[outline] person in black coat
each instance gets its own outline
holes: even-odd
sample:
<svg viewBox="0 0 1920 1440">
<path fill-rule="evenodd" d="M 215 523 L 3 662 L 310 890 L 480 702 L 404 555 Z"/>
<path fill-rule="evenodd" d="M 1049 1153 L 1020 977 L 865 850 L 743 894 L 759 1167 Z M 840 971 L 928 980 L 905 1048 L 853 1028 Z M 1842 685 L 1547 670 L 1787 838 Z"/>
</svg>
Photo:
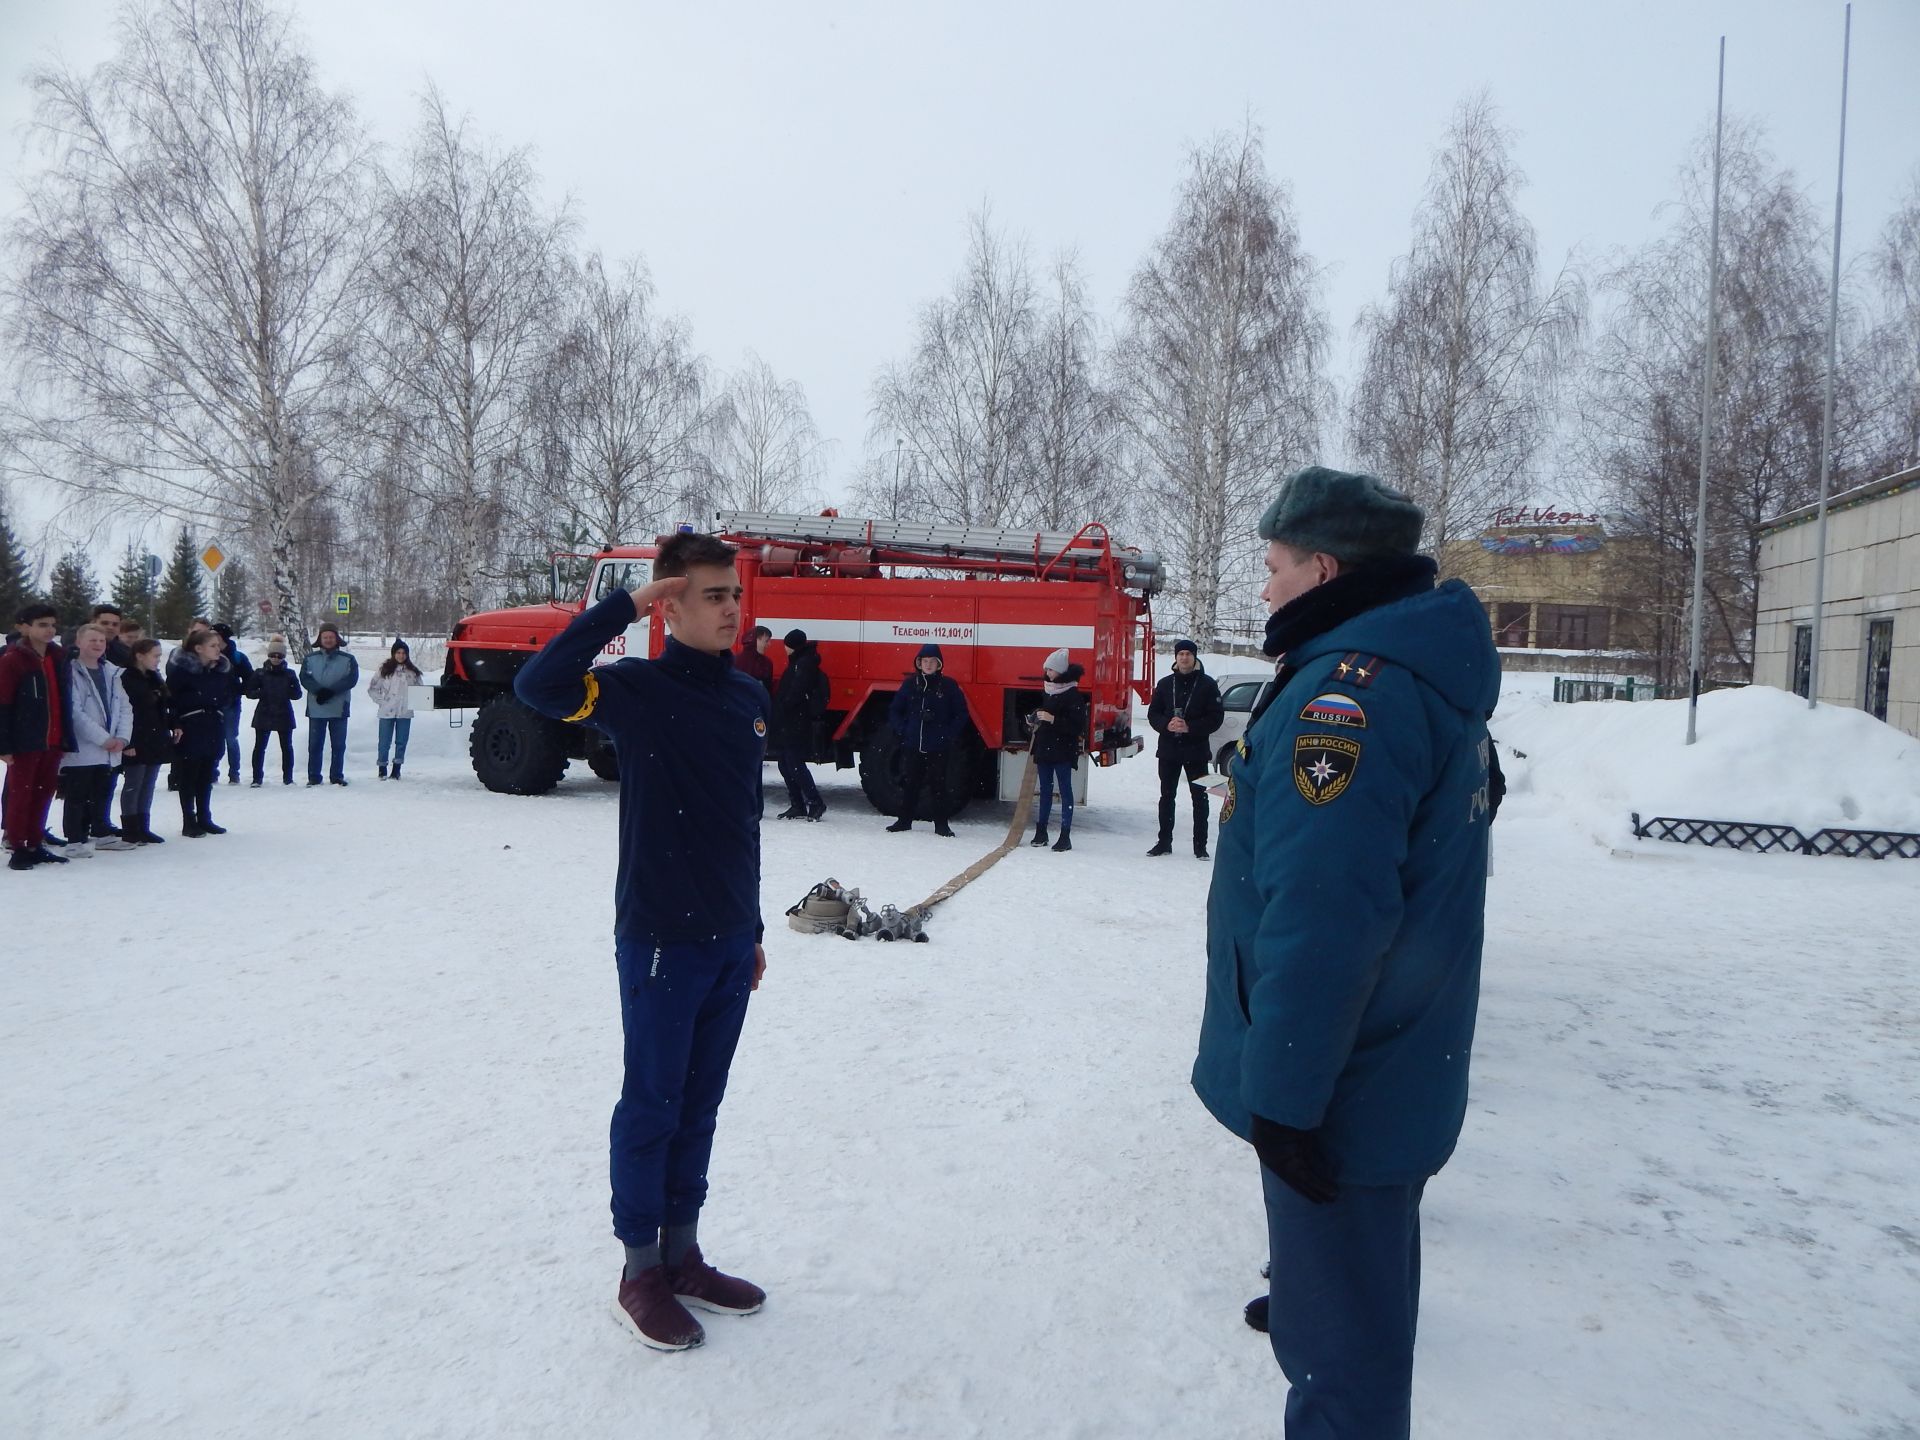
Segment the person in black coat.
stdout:
<svg viewBox="0 0 1920 1440">
<path fill-rule="evenodd" d="M 245 693 L 256 701 L 251 722 L 255 735 L 252 757 L 252 788 L 260 788 L 264 782 L 264 759 L 269 738 L 278 735 L 284 785 L 293 786 L 294 752 L 292 734 L 297 724 L 295 703 L 304 693 L 298 674 L 287 663 L 287 644 L 283 636 L 277 634 L 269 638 L 266 660 L 247 677 Z"/>
<path fill-rule="evenodd" d="M 819 820 L 826 810 L 807 765 L 816 725 L 826 712 L 829 687 L 816 646 L 800 629 L 790 630 L 783 639 L 788 661 L 773 697 L 773 726 L 777 764 L 789 791 L 790 806 L 776 818 Z"/>
<path fill-rule="evenodd" d="M 1056 851 L 1071 851 L 1070 835 L 1074 806 L 1073 790 L 1075 765 L 1085 742 L 1089 720 L 1089 697 L 1076 686 L 1084 672 L 1081 666 L 1071 662 L 1064 647 L 1049 654 L 1044 666 L 1044 698 L 1028 719 L 1033 728 L 1032 750 L 1039 777 L 1040 809 L 1032 846 L 1046 846 L 1054 790 L 1059 790 L 1061 810 L 1060 835 L 1051 848 Z"/>
<path fill-rule="evenodd" d="M 194 632 L 167 663 L 167 679 L 172 727 L 180 732 L 174 768 L 183 818 L 183 835 L 190 838 L 227 833 L 210 816 L 210 795 L 226 739 L 226 708 L 231 689 L 232 667 L 225 653 L 226 642 L 211 629 Z"/>
<path fill-rule="evenodd" d="M 129 646 L 130 663 L 122 676 L 133 717 L 133 734 L 123 755 L 120 801 L 121 839 L 138 844 L 159 844 L 165 841 L 152 829 L 151 806 L 160 770 L 175 758 L 175 734 L 169 716 L 169 693 L 160 669 L 163 648 L 158 640 L 140 639 Z"/>
<path fill-rule="evenodd" d="M 1195 642 L 1183 638 L 1174 644 L 1172 671 L 1157 684 L 1148 713 L 1149 724 L 1160 736 L 1156 750 L 1160 784 L 1158 840 L 1148 853 L 1151 857 L 1171 853 L 1177 790 L 1184 774 L 1193 807 L 1193 847 L 1197 859 L 1208 856 L 1209 799 L 1206 792 L 1197 782 L 1205 776 L 1211 757 L 1211 738 L 1225 720 L 1219 687 L 1200 664 Z"/>
<path fill-rule="evenodd" d="M 915 672 L 904 680 L 890 705 L 889 722 L 900 743 L 902 758 L 902 802 L 898 818 L 886 829 L 893 834 L 910 830 L 923 788 L 932 780 L 931 806 L 937 835 L 951 837 L 954 833 L 947 822 L 953 807 L 945 786 L 949 751 L 970 721 L 965 700 L 957 683 L 944 675 L 944 660 L 939 646 L 931 643 L 922 646 L 915 659 Z"/>
</svg>

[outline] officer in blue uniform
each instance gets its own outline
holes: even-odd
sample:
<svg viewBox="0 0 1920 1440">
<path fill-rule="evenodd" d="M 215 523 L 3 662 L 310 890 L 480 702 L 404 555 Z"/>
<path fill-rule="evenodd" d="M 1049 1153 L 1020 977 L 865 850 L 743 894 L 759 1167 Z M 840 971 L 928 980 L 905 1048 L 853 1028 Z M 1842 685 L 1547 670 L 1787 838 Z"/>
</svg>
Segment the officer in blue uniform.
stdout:
<svg viewBox="0 0 1920 1440">
<path fill-rule="evenodd" d="M 1258 1152 L 1270 1234 L 1270 1343 L 1291 1386 L 1285 1410 L 1288 1440 L 1384 1440 L 1408 1435 L 1419 1282 L 1419 1207 L 1425 1183 L 1448 1161 L 1462 1127 L 1478 995 L 1490 810 L 1488 717 L 1498 697 L 1499 667 L 1484 609 L 1462 581 L 1435 586 L 1435 563 L 1415 553 L 1425 516 L 1410 500 L 1371 477 L 1312 466 L 1288 477 L 1260 522 L 1268 572 L 1266 652 L 1280 663 L 1231 762 L 1208 910 L 1208 989 L 1193 1085 L 1212 1115 Z"/>
<path fill-rule="evenodd" d="M 711 536 L 682 533 L 660 546 L 652 583 L 633 595 L 622 589 L 582 613 L 518 672 L 517 697 L 542 714 L 599 728 L 615 745 L 620 777 L 619 859 L 616 894 L 616 951 L 624 1040 L 624 1082 L 610 1127 L 610 1169 L 614 1231 L 627 1250 L 614 1316 L 646 1345 L 661 1350 L 684 1350 L 703 1343 L 704 1332 L 685 1307 L 730 1314 L 753 1314 L 766 1299 L 759 1287 L 707 1265 L 696 1239 L 717 1115 L 749 1000 L 765 969 L 759 897 L 761 784 L 769 705 L 766 689 L 733 666 L 731 652 L 740 624 L 740 589 L 732 548 Z M 670 633 L 662 655 L 593 667 L 595 656 L 658 602 Z"/>
</svg>

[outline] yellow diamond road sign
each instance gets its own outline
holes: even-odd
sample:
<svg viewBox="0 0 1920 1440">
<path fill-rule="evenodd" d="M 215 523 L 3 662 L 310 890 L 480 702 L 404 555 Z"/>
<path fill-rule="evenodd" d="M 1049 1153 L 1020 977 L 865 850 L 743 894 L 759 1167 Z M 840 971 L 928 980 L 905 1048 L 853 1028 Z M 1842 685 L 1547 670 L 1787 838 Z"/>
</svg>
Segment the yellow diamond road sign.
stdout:
<svg viewBox="0 0 1920 1440">
<path fill-rule="evenodd" d="M 209 572 L 217 572 L 227 558 L 217 544 L 210 544 L 200 553 L 201 562 Z"/>
</svg>

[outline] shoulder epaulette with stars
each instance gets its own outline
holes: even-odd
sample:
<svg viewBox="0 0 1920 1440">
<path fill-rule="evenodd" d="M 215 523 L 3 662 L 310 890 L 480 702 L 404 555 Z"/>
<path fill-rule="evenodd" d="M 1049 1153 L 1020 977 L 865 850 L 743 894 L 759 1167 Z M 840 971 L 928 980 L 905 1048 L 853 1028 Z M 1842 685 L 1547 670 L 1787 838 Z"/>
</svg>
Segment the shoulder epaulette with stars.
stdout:
<svg viewBox="0 0 1920 1440">
<path fill-rule="evenodd" d="M 1335 666 L 1332 679 L 1363 689 L 1370 687 L 1385 662 L 1378 656 L 1350 652 Z"/>
</svg>

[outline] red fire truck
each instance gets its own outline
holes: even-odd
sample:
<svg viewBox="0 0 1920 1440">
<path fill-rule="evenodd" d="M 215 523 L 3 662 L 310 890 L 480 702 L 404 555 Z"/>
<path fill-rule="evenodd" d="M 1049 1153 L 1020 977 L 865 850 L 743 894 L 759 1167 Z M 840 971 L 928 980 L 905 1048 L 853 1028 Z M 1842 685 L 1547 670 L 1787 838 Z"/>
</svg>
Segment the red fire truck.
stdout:
<svg viewBox="0 0 1920 1440">
<path fill-rule="evenodd" d="M 1133 701 L 1151 699 L 1152 596 L 1164 583 L 1157 555 L 1115 544 L 1101 524 L 1055 533 L 818 515 L 719 512 L 714 532 L 739 548 L 744 634 L 756 624 L 772 630 L 776 680 L 786 661 L 779 638 L 796 627 L 816 642 L 832 692 L 810 759 L 859 769 L 862 788 L 877 810 L 898 813 L 901 762 L 886 712 L 920 645 L 937 642 L 968 703 L 972 731 L 950 752 L 948 793 L 954 796 L 1012 798 L 1028 743 L 1027 715 L 1041 702 L 1043 658 L 1061 646 L 1084 668 L 1091 701 L 1087 759 L 1105 766 L 1140 750 L 1131 723 Z M 435 708 L 479 708 L 469 745 L 475 772 L 490 790 L 521 794 L 544 793 L 558 783 L 571 759 L 583 759 L 602 779 L 618 778 L 614 755 L 596 730 L 549 721 L 518 702 L 510 686 L 520 665 L 587 605 L 622 587 L 638 590 L 646 581 L 657 544 L 612 547 L 589 557 L 554 557 L 555 597 L 550 603 L 476 614 L 455 625 Z M 601 657 L 659 653 L 666 636 L 658 616 L 644 616 Z M 583 595 L 559 600 L 559 577 L 566 560 L 590 562 Z"/>
</svg>

